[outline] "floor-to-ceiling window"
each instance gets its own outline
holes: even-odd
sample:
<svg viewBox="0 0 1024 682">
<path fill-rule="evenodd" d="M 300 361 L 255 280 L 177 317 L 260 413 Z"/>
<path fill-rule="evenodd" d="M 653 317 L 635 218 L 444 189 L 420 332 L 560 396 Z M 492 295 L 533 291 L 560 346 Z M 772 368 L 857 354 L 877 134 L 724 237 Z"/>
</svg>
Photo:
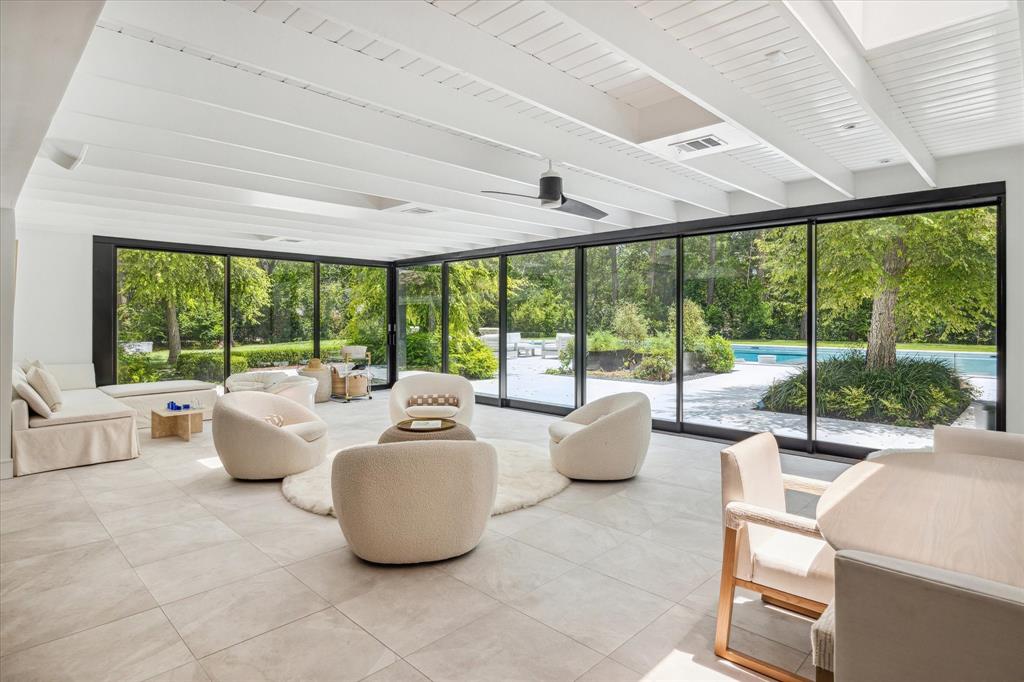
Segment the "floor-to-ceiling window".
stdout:
<svg viewBox="0 0 1024 682">
<path fill-rule="evenodd" d="M 560 250 L 509 256 L 507 269 L 508 327 L 506 348 L 507 358 L 507 397 L 511 399 L 571 407 L 575 405 L 575 291 L 575 249 Z"/>
<path fill-rule="evenodd" d="M 869 447 L 913 447 L 931 445 L 934 424 L 994 429 L 997 379 L 996 331 L 997 297 L 997 214 L 994 206 L 818 224 L 817 229 L 817 440 Z M 794 410 L 793 401 L 779 396 L 779 407 Z M 777 392 L 784 394 L 789 388 L 782 384 Z"/>
<path fill-rule="evenodd" d="M 807 381 L 806 240 L 807 224 L 695 236 L 684 238 L 683 331 L 684 351 L 682 419 L 686 423 L 805 438 L 807 433 L 806 409 Z M 781 409 L 774 398 L 783 394 L 790 401 L 788 409 Z"/>
<path fill-rule="evenodd" d="M 374 385 L 386 384 L 388 380 L 387 327 L 387 269 L 382 267 L 321 263 L 320 268 L 320 356 L 325 362 L 342 361 L 341 348 L 349 345 L 366 346 L 370 357 L 370 366 Z"/>
<path fill-rule="evenodd" d="M 676 244 L 675 238 L 587 248 L 585 252 L 586 398 L 588 402 L 611 394 L 632 391 L 643 392 L 651 399 L 653 418 L 671 421 L 676 420 Z"/>
<path fill-rule="evenodd" d="M 118 383 L 135 383 L 179 379 L 195 379 L 218 382 L 223 380 L 223 323 L 225 260 L 223 256 L 204 255 L 157 250 L 124 248 L 117 250 L 116 379 Z"/>
<path fill-rule="evenodd" d="M 263 258 L 232 257 L 230 272 L 231 320 L 231 373 L 248 370 L 296 367 L 307 363 L 313 355 L 313 304 L 314 268 L 311 262 Z"/>
<path fill-rule="evenodd" d="M 497 257 L 453 262 L 449 264 L 449 312 L 448 371 L 465 377 L 471 381 L 478 395 L 497 396 L 499 392 L 498 381 L 499 357 L 499 288 L 498 277 L 499 263 Z"/>
<path fill-rule="evenodd" d="M 440 263 L 400 268 L 397 274 L 397 360 L 399 376 L 418 371 L 440 371 L 442 364 L 441 326 L 442 272 Z"/>
</svg>

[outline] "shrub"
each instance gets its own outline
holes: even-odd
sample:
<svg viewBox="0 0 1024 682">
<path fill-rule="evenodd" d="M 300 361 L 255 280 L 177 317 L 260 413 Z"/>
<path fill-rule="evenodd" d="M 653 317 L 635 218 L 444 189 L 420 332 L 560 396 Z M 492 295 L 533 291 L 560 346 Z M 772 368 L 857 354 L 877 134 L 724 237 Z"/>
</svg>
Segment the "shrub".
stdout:
<svg viewBox="0 0 1024 682">
<path fill-rule="evenodd" d="M 852 352 L 819 361 L 817 367 L 818 412 L 820 416 L 905 426 L 930 427 L 937 423 L 950 424 L 967 408 L 978 391 L 963 381 L 955 370 L 941 361 L 897 356 L 895 367 L 879 370 L 868 369 L 862 352 Z M 797 374 L 775 382 L 761 398 L 764 408 L 772 411 L 803 414 L 806 410 L 806 391 L 807 373 L 806 369 Z"/>
<path fill-rule="evenodd" d="M 164 375 L 156 365 L 150 361 L 150 355 L 142 353 L 127 353 L 122 349 L 118 347 L 117 360 L 117 383 L 139 383 L 157 381 L 161 379 Z"/>
<path fill-rule="evenodd" d="M 639 306 L 631 302 L 619 303 L 615 310 L 612 319 L 612 330 L 622 341 L 624 346 L 635 353 L 640 352 L 648 334 L 650 323 L 642 313 Z"/>
<path fill-rule="evenodd" d="M 653 381 L 670 381 L 675 366 L 675 361 L 674 357 L 668 357 L 662 354 L 647 354 L 633 370 L 633 375 L 639 379 Z"/>
<path fill-rule="evenodd" d="M 176 377 L 184 379 L 193 379 L 218 383 L 224 380 L 223 350 L 210 351 L 184 352 L 178 357 L 174 370 Z M 231 358 L 231 375 L 248 370 L 249 365 L 245 357 L 233 354 Z"/>
<path fill-rule="evenodd" d="M 735 361 L 731 344 L 723 337 L 716 334 L 704 340 L 702 346 L 698 350 L 706 367 L 714 373 L 724 373 L 732 371 Z"/>
<path fill-rule="evenodd" d="M 492 350 L 481 340 L 468 334 L 461 334 L 451 337 L 449 351 L 449 371 L 471 379 L 484 379 L 494 377 L 498 370 L 498 361 Z"/>
<path fill-rule="evenodd" d="M 297 365 L 306 363 L 312 355 L 312 342 L 300 342 L 293 345 L 270 346 L 266 347 L 235 348 L 232 351 L 232 358 L 245 358 L 248 368 L 272 367 L 278 364 Z"/>
<path fill-rule="evenodd" d="M 702 310 L 696 303 L 689 299 L 684 299 L 683 310 L 683 331 L 684 351 L 698 351 L 703 342 L 709 335 L 709 329 Z"/>
<path fill-rule="evenodd" d="M 559 354 L 560 367 L 556 370 L 548 373 L 557 373 L 566 374 L 571 373 L 575 356 L 575 338 L 570 338 Z"/>
<path fill-rule="evenodd" d="M 405 349 L 406 353 L 405 364 L 407 369 L 430 370 L 438 371 L 441 365 L 440 352 L 440 335 L 436 332 L 420 331 L 407 335 Z"/>
<path fill-rule="evenodd" d="M 622 340 L 609 331 L 603 330 L 597 330 L 588 335 L 587 340 L 587 352 L 599 352 L 619 350 L 625 347 Z"/>
</svg>

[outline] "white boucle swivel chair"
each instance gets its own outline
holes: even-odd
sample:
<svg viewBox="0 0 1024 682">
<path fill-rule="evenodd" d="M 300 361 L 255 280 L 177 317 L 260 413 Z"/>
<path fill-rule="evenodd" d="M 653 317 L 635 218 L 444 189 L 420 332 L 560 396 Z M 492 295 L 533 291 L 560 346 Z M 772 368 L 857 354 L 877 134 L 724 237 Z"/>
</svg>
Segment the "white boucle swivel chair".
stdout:
<svg viewBox="0 0 1024 682">
<path fill-rule="evenodd" d="M 230 393 L 248 391 L 256 391 L 274 394 L 290 399 L 308 408 L 313 410 L 316 391 L 319 386 L 318 380 L 312 377 L 296 375 L 281 371 L 257 371 L 232 374 L 225 381 L 225 389 Z"/>
<path fill-rule="evenodd" d="M 339 451 L 333 460 L 331 481 L 334 510 L 349 547 L 356 555 L 368 561 L 387 564 L 406 564 L 441 560 L 467 553 L 478 544 L 484 532 L 494 504 L 497 482 L 497 455 L 493 446 L 483 441 L 424 440 L 394 443 L 357 445 Z"/>
<path fill-rule="evenodd" d="M 549 426 L 551 460 L 556 470 L 569 478 L 583 480 L 623 480 L 636 476 L 641 469 L 649 447 L 652 426 L 650 401 L 644 393 L 630 392 L 612 395 L 590 402 Z"/>
<path fill-rule="evenodd" d="M 227 394 L 219 398 L 213 409 L 213 435 L 215 447 L 225 470 L 234 478 L 249 480 L 277 479 L 313 468 L 323 461 L 328 445 L 327 424 L 313 412 L 294 401 L 274 394 L 255 391 L 242 391 Z M 280 427 L 266 418 L 281 422 Z"/>
<path fill-rule="evenodd" d="M 471 383 L 460 375 L 425 372 L 404 377 L 395 383 L 390 391 L 389 402 L 389 413 L 393 424 L 408 419 L 428 419 L 449 418 L 463 425 L 471 426 L 475 401 L 475 392 Z M 409 399 L 414 396 L 444 395 L 453 394 L 458 400 L 458 406 L 442 405 L 409 405 Z"/>
</svg>

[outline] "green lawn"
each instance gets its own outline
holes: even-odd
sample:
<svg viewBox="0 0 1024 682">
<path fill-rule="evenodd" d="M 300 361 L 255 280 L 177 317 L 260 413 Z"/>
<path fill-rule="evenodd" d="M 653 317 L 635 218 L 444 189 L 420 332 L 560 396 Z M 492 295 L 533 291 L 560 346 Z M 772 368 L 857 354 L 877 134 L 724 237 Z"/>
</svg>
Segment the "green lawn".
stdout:
<svg viewBox="0 0 1024 682">
<path fill-rule="evenodd" d="M 991 345 L 944 344 L 923 343 L 897 343 L 897 350 L 944 351 L 967 352 L 996 352 L 996 347 Z M 758 340 L 732 340 L 730 343 L 756 345 L 803 346 L 807 343 L 802 340 L 782 340 L 778 339 L 766 340 L 756 339 Z M 846 348 L 854 348 L 863 349 L 867 343 L 840 341 L 818 341 L 818 347 Z"/>
</svg>

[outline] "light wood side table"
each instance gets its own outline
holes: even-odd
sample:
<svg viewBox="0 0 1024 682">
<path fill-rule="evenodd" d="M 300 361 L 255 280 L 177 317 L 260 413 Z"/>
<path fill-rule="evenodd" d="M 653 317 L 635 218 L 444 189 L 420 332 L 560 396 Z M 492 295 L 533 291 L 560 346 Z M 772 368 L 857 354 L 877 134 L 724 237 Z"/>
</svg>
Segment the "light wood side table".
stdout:
<svg viewBox="0 0 1024 682">
<path fill-rule="evenodd" d="M 169 410 L 165 408 L 151 410 L 151 438 L 156 439 L 165 437 L 176 436 L 187 442 L 191 441 L 191 434 L 203 432 L 203 413 L 201 409 L 179 410 Z"/>
</svg>

